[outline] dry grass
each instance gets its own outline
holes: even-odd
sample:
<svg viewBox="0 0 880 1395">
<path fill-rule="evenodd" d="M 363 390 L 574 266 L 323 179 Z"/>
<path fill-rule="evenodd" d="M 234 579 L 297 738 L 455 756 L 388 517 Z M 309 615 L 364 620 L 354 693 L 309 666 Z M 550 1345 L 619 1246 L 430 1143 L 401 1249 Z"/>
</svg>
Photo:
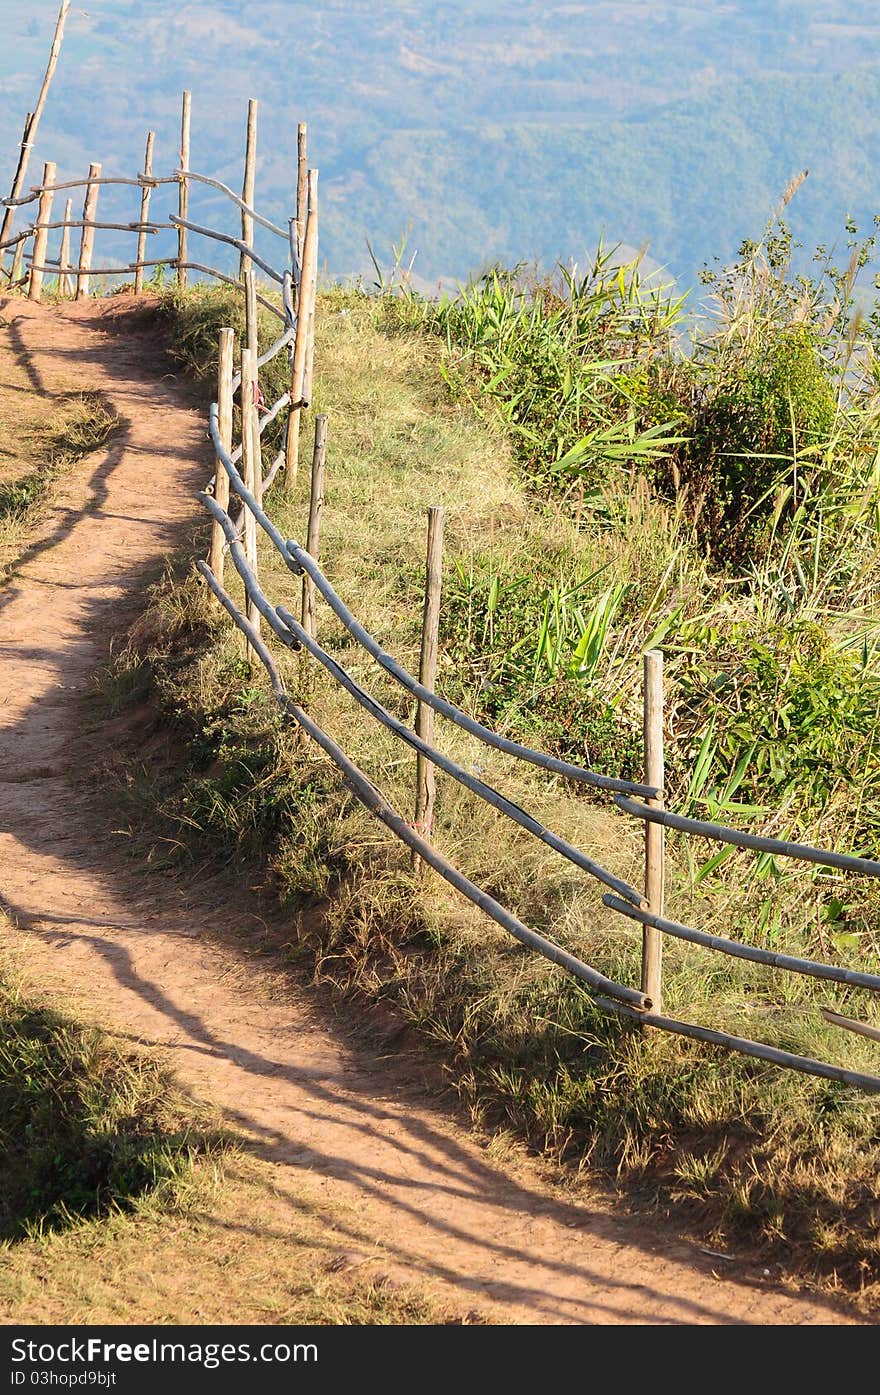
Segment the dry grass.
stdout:
<svg viewBox="0 0 880 1395">
<path fill-rule="evenodd" d="M 464 1323 L 483 1320 L 469 1311 L 455 1312 L 428 1292 L 417 1293 L 395 1280 L 393 1260 L 360 1228 L 356 1211 L 327 1206 L 317 1186 L 300 1177 L 293 1186 L 280 1180 L 282 1170 L 235 1153 L 223 1165 L 222 1184 L 204 1189 L 200 1203 L 177 1215 L 162 1215 L 155 1207 L 133 1217 L 114 1217 L 40 1240 L 23 1242 L 0 1252 L 0 1321 L 34 1324 L 306 1324 L 339 1325 Z"/>
<path fill-rule="evenodd" d="M 578 985 L 524 952 L 434 878 L 414 880 L 407 855 L 349 796 L 323 757 L 280 727 L 261 675 L 247 671 L 237 634 L 212 612 L 204 591 L 190 578 L 155 591 L 138 644 L 118 662 L 113 687 L 146 663 L 163 705 L 191 743 L 192 769 L 157 795 L 163 821 L 203 856 L 205 833 L 234 855 L 263 865 L 275 891 L 303 913 L 296 953 L 343 994 L 399 1012 L 442 1051 L 452 1078 L 481 1121 L 511 1128 L 575 1166 L 594 1166 L 686 1213 L 707 1236 L 736 1239 L 801 1270 L 857 1288 L 880 1274 L 877 1234 L 878 1111 L 875 1100 L 660 1034 L 642 1035 L 597 1012 Z M 324 298 L 319 330 L 315 408 L 332 414 L 322 558 L 330 579 L 377 638 L 413 669 L 419 633 L 426 507 L 447 504 L 446 569 L 488 552 L 542 572 L 580 549 L 584 571 L 608 561 L 642 580 L 665 572 L 670 529 L 660 513 L 649 516 L 627 546 L 606 532 L 584 532 L 554 510 L 533 509 L 513 477 L 508 445 L 498 430 L 449 397 L 439 373 L 439 348 L 417 334 L 381 332 L 370 302 L 333 293 Z M 640 932 L 603 908 L 596 886 L 447 778 L 440 777 L 436 842 L 462 869 L 524 918 L 612 976 L 636 983 Z M 823 1025 L 810 985 L 670 943 L 666 955 L 666 1007 L 673 1013 L 871 1072 L 876 1068 L 872 1045 Z M 635 882 L 640 868 L 639 830 L 621 816 L 486 748 L 441 722 L 437 739 L 443 749 L 619 874 Z M 413 805 L 414 757 L 378 728 L 313 665 L 282 655 L 288 687 L 405 813 Z M 359 680 L 408 721 L 413 706 L 349 640 L 322 607 L 319 636 Z M 692 888 L 685 858 L 672 846 L 669 910 L 699 923 L 713 903 Z M 261 553 L 262 580 L 270 597 L 298 610 L 299 583 L 267 547 Z M 295 497 L 273 496 L 272 514 L 287 536 L 305 537 L 306 489 L 302 481 Z M 834 989 L 819 996 L 859 1015 L 864 1008 Z M 145 789 L 134 779 L 131 821 Z M 449 689 L 458 677 L 446 667 L 438 686 Z"/>
<path fill-rule="evenodd" d="M 96 394 L 81 392 L 73 383 L 50 393 L 38 391 L 21 357 L 5 345 L 0 345 L 0 583 L 24 550 L 62 475 L 78 460 L 105 442 L 116 421 Z"/>
<path fill-rule="evenodd" d="M 0 1179 L 4 1179 L 0 1216 L 4 1223 L 23 1177 L 47 1177 L 47 1163 L 54 1154 L 53 1177 L 65 1193 L 42 1217 L 32 1208 L 24 1226 L 4 1226 L 14 1237 L 0 1240 L 0 1320 L 9 1323 L 411 1324 L 482 1321 L 470 1312 L 453 1312 L 440 1300 L 396 1281 L 394 1260 L 361 1224 L 356 1206 L 328 1202 L 319 1182 L 247 1155 L 247 1144 L 219 1126 L 188 1100 L 163 1068 L 160 1054 L 133 1050 L 112 1032 L 79 1020 L 54 991 L 50 999 L 28 974 L 27 942 L 0 916 L 4 941 L 0 1002 L 5 1035 L 0 1056 Z M 142 1144 L 160 1124 L 153 1151 L 161 1165 L 153 1183 L 126 1194 L 118 1189 L 94 1215 L 94 1207 L 77 1210 L 77 1154 L 68 1148 L 72 1118 L 85 1127 L 78 1163 L 88 1168 L 91 1141 L 110 1140 L 118 1173 L 128 1133 Z M 19 1062 L 19 1077 L 7 1066 Z M 88 1080 L 77 1068 L 88 1064 Z"/>
</svg>

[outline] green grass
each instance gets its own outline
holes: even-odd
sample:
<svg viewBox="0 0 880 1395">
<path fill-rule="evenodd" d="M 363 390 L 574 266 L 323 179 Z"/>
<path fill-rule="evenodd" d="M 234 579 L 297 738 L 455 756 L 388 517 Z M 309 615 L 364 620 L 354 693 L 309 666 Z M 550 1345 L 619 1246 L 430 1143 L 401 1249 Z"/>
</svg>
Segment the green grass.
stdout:
<svg viewBox="0 0 880 1395">
<path fill-rule="evenodd" d="M 198 1190 L 193 1177 L 195 1163 L 217 1152 L 219 1144 L 153 1059 L 120 1049 L 101 1029 L 89 1027 L 27 995 L 6 975 L 0 981 L 0 1242 L 38 1237 L 154 1204 L 166 1210 L 181 1206 Z"/>
<path fill-rule="evenodd" d="M 292 910 L 291 953 L 348 999 L 394 1012 L 419 1030 L 476 1116 L 516 1131 L 569 1166 L 594 1169 L 685 1217 L 710 1240 L 754 1247 L 786 1265 L 857 1289 L 877 1279 L 878 1107 L 854 1091 L 657 1033 L 645 1034 L 597 1011 L 579 986 L 511 942 L 435 878 L 414 879 L 406 853 L 356 804 L 322 756 L 281 726 L 261 673 L 248 671 L 238 638 L 193 577 L 162 582 L 103 684 L 106 702 L 150 685 L 169 723 L 188 744 L 188 766 L 161 780 L 153 768 L 128 771 L 125 795 L 131 824 L 153 838 L 156 860 L 204 856 L 208 846 L 267 882 Z M 329 577 L 368 627 L 411 669 L 417 664 L 426 506 L 443 502 L 447 510 L 441 690 L 502 728 L 556 749 L 634 769 L 637 764 L 640 654 L 647 640 L 675 615 L 669 722 L 676 793 L 722 813 L 748 801 L 710 748 L 728 701 L 716 695 L 716 727 L 687 702 L 686 676 L 702 673 L 699 625 L 726 643 L 743 610 L 697 548 L 686 518 L 639 481 L 597 520 L 522 481 L 516 442 L 435 338 L 400 300 L 331 292 L 320 301 L 314 409 L 331 414 L 322 556 Z M 817 953 L 870 968 L 877 963 L 872 888 L 777 867 L 739 852 L 712 868 L 706 850 L 670 839 L 668 910 L 678 918 L 795 953 Z M 615 978 L 638 982 L 640 932 L 605 909 L 594 884 L 442 776 L 435 838 L 447 856 L 521 916 Z M 665 954 L 665 1006 L 669 1013 L 874 1073 L 876 1047 L 824 1024 L 820 1003 L 875 1020 L 861 995 L 736 963 L 670 941 Z M 441 726 L 442 748 L 631 882 L 640 877 L 639 830 L 612 809 Z M 315 669 L 290 654 L 281 658 L 289 688 L 405 813 L 413 805 L 414 761 Z M 193 362 L 210 360 L 217 328 L 231 319 L 225 292 L 202 292 L 175 305 L 176 335 Z M 411 720 L 411 705 L 321 609 L 320 638 L 391 708 Z M 264 548 L 260 573 L 267 593 L 297 610 L 299 582 Z M 282 533 L 304 538 L 307 500 L 277 491 L 270 506 Z M 547 655 L 578 650 L 577 667 L 551 668 Z"/>
</svg>

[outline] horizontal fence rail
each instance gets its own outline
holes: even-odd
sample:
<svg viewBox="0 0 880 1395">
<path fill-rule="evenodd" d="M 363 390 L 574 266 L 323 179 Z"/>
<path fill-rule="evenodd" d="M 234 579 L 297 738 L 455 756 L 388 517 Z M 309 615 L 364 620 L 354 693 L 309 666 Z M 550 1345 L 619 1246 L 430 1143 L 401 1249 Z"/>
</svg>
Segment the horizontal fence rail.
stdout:
<svg viewBox="0 0 880 1395">
<path fill-rule="evenodd" d="M 253 600 L 279 640 L 290 647 L 305 648 L 345 690 L 381 724 L 456 780 L 576 866 L 637 905 L 641 903 L 641 894 L 575 847 L 546 828 L 525 811 L 487 784 L 429 745 L 362 688 L 308 633 L 289 611 L 282 607 L 272 608 L 257 585 L 231 520 L 209 495 L 200 493 L 199 497 L 224 530 L 232 558 L 249 598 Z"/>
<path fill-rule="evenodd" d="M 285 540 L 245 485 L 230 454 L 226 452 L 219 437 L 216 403 L 210 410 L 209 426 L 215 450 L 229 476 L 232 487 L 270 538 L 282 558 L 295 574 L 307 573 L 339 619 L 367 652 L 393 677 L 412 694 L 484 743 L 527 762 L 561 775 L 610 791 L 624 790 L 652 795 L 660 793 L 656 788 L 604 775 L 531 749 L 501 736 L 424 687 L 386 652 L 356 619 L 337 594 L 327 578 L 305 549 L 293 540 Z"/>
<path fill-rule="evenodd" d="M 638 818 L 676 830 L 701 836 L 745 849 L 753 850 L 844 870 L 875 878 L 880 876 L 880 862 L 855 856 L 816 848 L 809 845 L 752 834 L 722 825 L 691 819 L 666 810 L 656 809 L 619 796 L 614 801 L 621 810 Z"/>
<path fill-rule="evenodd" d="M 610 895 L 605 895 L 603 903 L 618 913 L 675 937 L 730 956 L 748 960 L 797 974 L 814 977 L 880 992 L 880 976 L 783 954 L 704 932 L 651 913 L 642 906 L 627 904 Z"/>
<path fill-rule="evenodd" d="M 297 722 L 321 747 L 343 774 L 350 789 L 400 840 L 416 852 L 448 882 L 522 943 L 592 987 L 606 992 L 621 1003 L 630 1003 L 643 1007 L 647 1005 L 644 995 L 628 986 L 615 983 L 559 946 L 527 927 L 498 902 L 466 877 L 426 841 L 393 809 L 373 783 L 346 755 L 333 739 L 287 696 L 276 664 L 252 623 L 240 613 L 228 595 L 219 585 L 207 565 L 200 560 L 198 569 L 259 658 L 270 677 L 275 695 L 283 711 Z"/>
<path fill-rule="evenodd" d="M 611 791 L 620 810 L 649 823 L 743 840 L 742 846 L 813 860 L 853 872 L 880 871 L 880 863 L 779 841 L 682 818 L 659 806 L 664 791 L 658 786 L 620 780 L 550 757 L 499 736 L 423 686 L 387 653 L 353 615 L 332 586 L 315 558 L 295 540 L 285 540 L 239 472 L 240 451 L 227 450 L 220 438 L 218 408 L 214 403 L 209 412 L 209 430 L 219 465 L 242 504 L 242 515 L 251 514 L 294 575 L 306 575 L 354 639 L 412 695 L 489 745 L 556 773 Z M 234 524 L 207 492 L 202 501 L 222 527 L 230 554 L 245 587 L 245 594 L 278 640 L 290 648 L 305 649 L 371 715 L 406 744 L 557 851 L 587 873 L 607 881 L 609 874 L 571 845 L 549 833 L 522 811 L 427 743 L 361 688 L 283 605 L 273 608 L 259 588 L 238 539 L 242 524 Z M 641 1004 L 627 1003 L 617 994 L 594 998 L 597 1004 L 652 1027 L 725 1048 L 750 1057 L 873 1092 L 880 1091 L 879 1078 L 664 1015 L 643 990 Z M 606 906 L 656 932 L 670 934 L 716 951 L 776 968 L 875 992 L 880 990 L 880 976 L 767 951 L 683 926 L 655 912 L 635 889 L 628 886 L 623 894 L 604 896 Z M 646 805 L 622 795 L 621 790 L 658 801 Z M 402 840 L 414 847 L 411 836 Z"/>
<path fill-rule="evenodd" d="M 870 1094 L 880 1093 L 880 1078 L 786 1051 L 720 1031 L 685 1022 L 659 1014 L 636 1011 L 612 999 L 597 997 L 594 1001 L 606 1011 L 625 1016 L 642 1024 L 705 1043 L 711 1044 L 800 1073 L 813 1075 L 858 1088 Z"/>
<path fill-rule="evenodd" d="M 30 298 L 39 300 L 44 275 L 57 275 L 59 290 L 84 298 L 91 277 L 135 275 L 135 291 L 143 290 L 143 270 L 164 265 L 175 269 L 181 290 L 192 270 L 242 292 L 246 315 L 240 372 L 232 364 L 233 331 L 222 330 L 217 402 L 209 408 L 208 429 L 217 464 L 199 497 L 212 520 L 211 565 L 199 560 L 198 572 L 245 639 L 248 655 L 262 663 L 284 719 L 309 736 L 336 766 L 353 795 L 410 851 L 418 867 L 428 866 L 516 940 L 572 975 L 588 989 L 597 1008 L 639 1024 L 874 1093 L 880 1092 L 880 1078 L 665 1015 L 661 1003 L 661 945 L 666 935 L 730 957 L 872 993 L 880 992 L 880 975 L 771 951 L 679 923 L 664 914 L 664 829 L 873 878 L 880 877 L 880 862 L 686 817 L 664 807 L 662 655 L 645 657 L 645 782 L 617 778 L 530 748 L 492 730 L 434 692 L 435 663 L 425 663 L 426 645 L 438 645 L 439 572 L 427 570 L 420 678 L 413 677 L 363 626 L 330 583 L 317 557 L 323 499 L 325 421 L 316 439 L 307 547 L 282 535 L 265 508 L 265 496 L 283 471 L 288 489 L 297 481 L 301 411 L 311 402 L 318 256 L 317 171 L 308 169 L 305 125 L 298 128 L 296 213 L 283 228 L 255 209 L 256 102 L 249 103 L 242 196 L 218 179 L 189 168 L 190 97 L 183 94 L 180 166 L 168 177 L 152 174 L 153 132 L 147 138 L 144 172 L 133 178 L 106 176 L 93 164 L 87 178 L 58 182 L 53 163 L 45 164 L 43 182 L 22 196 L 23 175 L 5 206 L 0 266 L 10 288 L 28 284 Z M 641 989 L 616 982 L 527 925 L 446 859 L 430 838 L 435 767 L 585 874 L 611 889 L 601 900 L 614 913 L 643 927 Z M 434 745 L 432 723 L 435 712 L 490 748 L 556 776 L 608 793 L 621 813 L 642 823 L 646 839 L 644 892 L 634 888 Z M 279 667 L 260 631 L 263 623 L 281 645 L 309 656 L 376 722 L 417 755 L 420 771 L 415 824 L 403 818 L 366 774 L 285 690 Z M 363 687 L 316 638 L 315 595 L 319 595 L 362 650 L 419 705 L 414 730 Z M 284 604 L 273 605 L 259 584 L 258 527 L 304 590 L 301 620 Z M 214 228 L 189 216 L 189 189 L 193 183 L 217 190 L 241 218 L 241 235 Z M 95 215 L 99 189 L 110 184 L 140 189 L 138 216 L 129 222 L 102 220 Z M 137 258 L 124 266 L 93 266 L 94 233 L 104 231 L 137 235 Z M 188 234 L 234 249 L 240 256 L 237 276 L 190 256 Z M 259 371 L 286 351 L 290 386 L 267 406 L 259 390 Z M 252 247 L 255 225 L 284 241 L 285 266 L 275 266 Z M 179 208 L 160 221 L 148 217 L 153 190 L 176 184 Z M 74 219 L 69 198 L 64 220 L 51 219 L 52 196 L 71 189 L 86 189 L 83 213 Z M 177 257 L 146 259 L 146 238 L 177 229 Z M 822 1007 L 827 1023 L 878 1042 L 880 1029 Z M 258 354 L 257 305 L 281 321 L 282 331 L 262 354 Z M 267 469 L 260 444 L 270 424 L 282 420 L 282 446 Z M 244 588 L 244 610 L 237 605 L 223 585 L 224 558 L 229 557 Z M 11 225 L 15 210 L 40 201 L 34 223 L 13 235 Z M 256 289 L 255 267 L 275 285 L 274 299 Z M 238 394 L 242 440 L 232 443 L 233 401 Z M 59 256 L 49 255 L 48 234 L 63 231 Z M 70 253 L 70 233 L 81 233 L 79 253 Z M 233 494 L 240 510 L 234 520 L 228 509 Z"/>
</svg>

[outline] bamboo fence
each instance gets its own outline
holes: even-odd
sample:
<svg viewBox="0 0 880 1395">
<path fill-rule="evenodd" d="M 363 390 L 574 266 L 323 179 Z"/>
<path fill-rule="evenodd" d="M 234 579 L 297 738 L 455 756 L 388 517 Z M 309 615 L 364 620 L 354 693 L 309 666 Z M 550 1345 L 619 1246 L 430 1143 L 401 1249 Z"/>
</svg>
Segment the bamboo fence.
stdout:
<svg viewBox="0 0 880 1395">
<path fill-rule="evenodd" d="M 265 668 L 282 716 L 320 746 L 364 806 L 410 849 L 415 866 L 434 870 L 510 935 L 584 983 L 598 1007 L 656 1030 L 679 1034 L 780 1066 L 879 1093 L 880 1079 L 662 1014 L 662 941 L 668 935 L 730 957 L 878 993 L 880 975 L 776 953 L 672 921 L 664 913 L 665 828 L 872 878 L 880 877 L 880 862 L 682 817 L 664 807 L 663 655 L 653 651 L 644 656 L 644 783 L 618 778 L 540 752 L 492 731 L 435 692 L 441 595 L 443 510 L 429 509 L 421 660 L 418 679 L 383 649 L 335 591 L 317 559 L 325 494 L 328 418 L 320 413 L 315 420 L 307 545 L 282 537 L 265 506 L 268 493 L 281 472 L 289 490 L 297 483 L 301 418 L 311 401 L 318 257 L 318 177 L 307 165 L 307 132 L 302 124 L 297 131 L 296 210 L 285 230 L 255 209 L 257 105 L 249 102 L 242 193 L 189 167 L 191 103 L 187 92 L 182 103 L 180 167 L 164 178 L 153 175 L 154 133 L 147 136 L 144 169 L 135 179 L 105 177 L 94 163 L 86 179 L 56 183 L 54 164 L 45 164 L 42 183 L 21 194 L 21 178 L 5 205 L 7 213 L 37 202 L 37 219 L 15 236 L 7 217 L 0 253 L 14 252 L 8 284 L 27 285 L 30 298 L 40 301 L 47 275 L 56 275 L 60 294 L 88 295 L 91 276 L 135 275 L 135 293 L 145 290 L 143 270 L 162 263 L 145 257 L 148 237 L 171 227 L 178 232 L 177 257 L 169 260 L 182 290 L 192 269 L 242 291 L 246 326 L 235 373 L 235 334 L 230 327 L 220 331 L 217 401 L 209 409 L 208 427 L 215 455 L 215 473 L 198 496 L 211 518 L 210 552 L 197 569 L 243 636 L 248 655 Z M 432 836 L 436 768 L 608 889 L 604 905 L 643 928 L 640 987 L 615 982 L 519 919 L 436 850 Z M 478 741 L 558 777 L 578 782 L 611 795 L 620 813 L 643 822 L 645 843 L 643 888 L 630 885 L 435 747 L 434 715 L 451 721 Z M 416 753 L 414 817 L 405 819 L 314 719 L 288 697 L 267 637 L 316 661 L 374 720 Z M 317 640 L 319 599 L 328 606 L 355 642 L 418 703 L 414 730 L 407 726 L 356 681 Z M 302 588 L 300 615 L 268 599 L 259 582 L 261 533 Z M 220 191 L 240 215 L 241 237 L 189 218 L 189 193 L 195 183 Z M 136 260 L 117 269 L 92 265 L 95 233 L 107 229 L 137 234 Z M 133 186 L 140 192 L 137 216 L 129 223 L 100 222 L 96 215 L 100 188 L 109 184 Z M 188 234 L 233 248 L 240 254 L 237 277 L 190 258 Z M 272 403 L 263 403 L 259 371 L 283 352 L 288 355 L 289 389 Z M 160 223 L 149 218 L 153 191 L 166 184 L 178 184 L 178 211 Z M 283 331 L 262 355 L 257 352 L 257 304 L 281 319 Z M 61 222 L 50 220 L 54 193 L 84 187 L 83 217 L 72 221 L 70 199 Z M 253 249 L 255 226 L 283 241 L 285 266 L 277 267 Z M 261 443 L 267 425 L 286 413 L 283 445 L 269 464 Z M 825 1020 L 845 1030 L 880 1040 L 879 1030 L 826 1008 Z M 243 611 L 223 586 L 227 558 L 244 587 Z M 257 269 L 273 284 L 282 304 L 257 290 Z M 233 444 L 233 403 L 238 394 L 242 439 Z M 61 229 L 59 257 L 48 256 L 48 235 Z M 70 233 L 81 231 L 79 258 L 70 265 Z"/>
</svg>

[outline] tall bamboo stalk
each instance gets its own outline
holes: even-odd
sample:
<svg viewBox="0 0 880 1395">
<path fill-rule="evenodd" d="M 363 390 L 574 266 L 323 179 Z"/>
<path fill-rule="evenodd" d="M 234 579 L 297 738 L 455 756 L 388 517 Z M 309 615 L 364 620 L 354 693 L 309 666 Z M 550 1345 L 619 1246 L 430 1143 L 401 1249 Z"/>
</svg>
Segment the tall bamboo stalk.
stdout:
<svg viewBox="0 0 880 1395">
<path fill-rule="evenodd" d="M 225 327 L 219 331 L 218 376 L 218 425 L 221 444 L 226 452 L 230 454 L 232 446 L 233 400 L 232 384 L 234 365 L 234 328 Z M 212 530 L 209 564 L 217 580 L 222 584 L 224 572 L 225 553 L 223 527 L 215 519 Z M 229 476 L 218 457 L 215 470 L 214 496 L 219 506 L 228 513 L 230 490 Z"/>
<path fill-rule="evenodd" d="M 295 486 L 298 469 L 300 416 L 303 403 L 303 390 L 307 365 L 310 319 L 314 296 L 314 283 L 312 279 L 317 270 L 318 218 L 318 170 L 308 172 L 308 210 L 303 251 L 302 277 L 298 302 L 297 325 L 290 390 L 291 401 L 285 449 L 285 483 L 290 490 Z"/>
<path fill-rule="evenodd" d="M 644 655 L 644 699 L 643 714 L 645 783 L 663 790 L 664 778 L 663 704 L 663 654 L 656 649 Z M 662 825 L 648 822 L 645 827 L 645 897 L 649 910 L 656 916 L 663 917 L 665 882 L 664 853 L 664 830 Z M 650 1000 L 652 1011 L 660 1013 L 662 1005 L 661 988 L 662 966 L 662 934 L 657 928 L 646 924 L 643 929 L 642 974 L 641 989 Z M 663 808 L 662 798 L 647 801 L 654 807 Z"/>
<path fill-rule="evenodd" d="M 256 404 L 256 361 L 252 351 L 245 346 L 241 356 L 241 424 L 243 479 L 248 490 L 255 494 L 257 477 L 260 473 L 260 443 Z M 253 512 L 245 504 L 244 511 L 244 538 L 246 558 L 255 578 L 258 578 L 257 547 L 257 523 Z M 260 615 L 255 603 L 248 597 L 247 616 L 259 633 L 260 625 Z"/>
<path fill-rule="evenodd" d="M 182 171 L 188 171 L 190 163 L 191 107 L 191 92 L 184 91 L 182 97 L 180 162 Z M 177 286 L 182 292 L 187 286 L 188 237 L 186 227 L 178 226 Z M 189 198 L 189 183 L 186 175 L 182 174 L 179 179 L 179 218 L 188 220 Z"/>
<path fill-rule="evenodd" d="M 76 301 L 82 301 L 88 296 L 90 283 L 89 274 L 91 267 L 95 233 L 95 229 L 92 225 L 95 221 L 100 186 L 95 183 L 87 183 L 83 209 L 83 224 L 80 249 L 79 266 L 82 270 L 78 273 L 75 297 Z M 102 167 L 100 163 L 92 163 L 89 168 L 88 180 L 96 180 L 100 177 Z"/>
<path fill-rule="evenodd" d="M 296 234 L 297 265 L 295 269 L 297 304 L 299 303 L 299 293 L 302 274 L 303 248 L 307 215 L 308 185 L 307 140 L 307 125 L 299 122 L 297 130 L 297 167 Z"/>
<path fill-rule="evenodd" d="M 442 561 L 445 512 L 441 505 L 428 509 L 425 588 L 419 678 L 423 687 L 434 693 L 439 652 L 439 628 L 442 584 Z M 434 764 L 419 751 L 417 755 L 415 812 L 414 827 L 426 840 L 431 840 L 436 796 L 436 779 Z M 434 745 L 435 714 L 432 708 L 420 700 L 418 706 L 415 727 L 416 734 L 429 745 Z M 425 870 L 425 864 L 414 854 L 413 865 Z"/>
<path fill-rule="evenodd" d="M 258 102 L 254 99 L 250 99 L 248 105 L 245 162 L 242 192 L 242 201 L 252 208 L 254 204 L 257 138 L 257 122 Z M 241 209 L 241 239 L 249 247 L 253 247 L 254 231 L 254 220 L 250 213 Z M 240 257 L 239 276 L 242 280 L 251 262 L 246 252 L 242 251 Z"/>
<path fill-rule="evenodd" d="M 42 268 L 46 261 L 48 238 L 48 225 L 51 220 L 51 210 L 54 196 L 51 188 L 45 188 L 53 185 L 56 177 L 56 164 L 52 162 L 45 162 L 42 182 L 43 188 L 39 199 L 36 229 L 33 246 L 33 262 L 31 267 L 28 294 L 29 299 L 36 302 L 41 300 L 44 274 Z"/>
<path fill-rule="evenodd" d="M 147 233 L 145 228 L 141 228 L 138 235 L 135 280 L 134 290 L 136 295 L 142 294 L 144 277 L 142 263 L 145 258 Z M 143 174 L 148 180 L 152 175 L 152 161 L 155 133 L 151 131 L 147 134 Z M 149 212 L 152 189 L 147 183 L 142 190 L 140 216 L 140 222 L 145 225 L 149 220 Z"/>
<path fill-rule="evenodd" d="M 324 504 L 326 449 L 328 418 L 326 414 L 318 414 L 315 420 L 315 433 L 312 466 L 310 503 L 307 539 L 307 551 L 317 562 L 319 555 L 321 518 Z M 303 577 L 302 604 L 302 626 L 312 638 L 317 638 L 316 592 L 313 580 L 305 573 Z"/>
</svg>

